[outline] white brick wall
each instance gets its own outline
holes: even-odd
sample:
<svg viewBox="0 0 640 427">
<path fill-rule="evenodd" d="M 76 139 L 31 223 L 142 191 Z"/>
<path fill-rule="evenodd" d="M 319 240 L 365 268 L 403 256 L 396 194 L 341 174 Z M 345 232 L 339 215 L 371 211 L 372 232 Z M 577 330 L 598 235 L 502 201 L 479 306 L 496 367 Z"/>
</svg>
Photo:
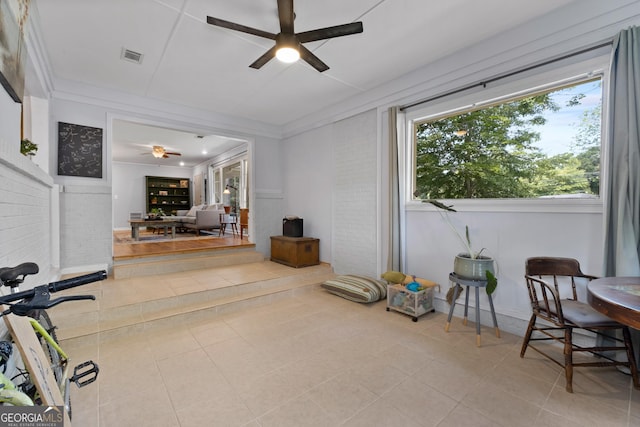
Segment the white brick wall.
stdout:
<svg viewBox="0 0 640 427">
<path fill-rule="evenodd" d="M 376 209 L 377 156 L 376 111 L 372 110 L 336 123 L 333 130 L 334 148 L 333 216 L 332 251 L 332 263 L 335 272 L 339 274 L 361 274 L 375 277 L 377 269 L 377 237 L 378 231 Z"/>
<path fill-rule="evenodd" d="M 14 266 L 23 262 L 36 262 L 40 268 L 40 275 L 29 277 L 25 283 L 26 287 L 52 280 L 51 249 L 51 226 L 50 220 L 52 180 L 28 160 L 18 154 L 11 160 L 11 165 L 0 160 L 0 267 Z"/>
</svg>

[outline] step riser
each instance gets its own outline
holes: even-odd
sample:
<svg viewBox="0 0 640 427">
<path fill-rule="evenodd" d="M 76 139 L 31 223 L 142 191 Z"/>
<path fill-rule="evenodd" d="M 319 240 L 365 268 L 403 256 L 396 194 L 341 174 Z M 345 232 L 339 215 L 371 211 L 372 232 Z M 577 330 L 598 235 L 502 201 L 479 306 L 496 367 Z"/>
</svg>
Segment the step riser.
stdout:
<svg viewBox="0 0 640 427">
<path fill-rule="evenodd" d="M 175 257 L 169 258 L 162 258 L 150 261 L 142 261 L 127 263 L 122 262 L 114 263 L 113 270 L 113 277 L 118 280 L 136 277 L 165 274 L 210 268 L 223 267 L 233 265 L 259 262 L 264 260 L 263 255 L 255 251 L 235 251 L 232 253 L 218 253 L 210 255 L 203 255 L 180 258 Z"/>
<path fill-rule="evenodd" d="M 60 339 L 67 339 L 112 331 L 117 334 L 120 329 L 129 329 L 165 321 L 174 322 L 226 313 L 256 305 L 261 305 L 272 301 L 276 298 L 286 298 L 311 289 L 320 283 L 335 276 L 330 267 L 306 270 L 301 269 L 294 275 L 230 286 L 166 298 L 111 308 L 103 308 L 99 310 L 68 315 L 55 315 L 54 321 L 58 327 L 58 335 Z"/>
<path fill-rule="evenodd" d="M 165 330 L 173 327 L 177 324 L 198 324 L 202 322 L 211 321 L 228 314 L 248 309 L 255 308 L 281 300 L 296 297 L 319 289 L 319 284 L 313 284 L 297 288 L 284 290 L 231 302 L 221 304 L 187 313 L 182 313 L 156 319 L 135 323 L 114 328 L 97 331 L 87 331 L 86 333 L 69 335 L 59 332 L 62 327 L 57 331 L 60 339 L 64 341 L 66 345 L 73 344 L 76 339 L 82 344 L 86 343 L 88 339 L 95 339 L 105 342 L 119 337 L 147 331 L 160 330 Z"/>
</svg>

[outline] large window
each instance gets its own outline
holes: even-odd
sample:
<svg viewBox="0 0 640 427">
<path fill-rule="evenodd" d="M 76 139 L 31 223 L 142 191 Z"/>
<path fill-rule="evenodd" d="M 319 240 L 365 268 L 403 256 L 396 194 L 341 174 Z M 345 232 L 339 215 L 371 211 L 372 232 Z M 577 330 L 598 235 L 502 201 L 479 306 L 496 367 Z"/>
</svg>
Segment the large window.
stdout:
<svg viewBox="0 0 640 427">
<path fill-rule="evenodd" d="M 540 88 L 483 102 L 476 102 L 463 108 L 412 121 L 414 152 L 414 179 L 412 191 L 416 198 L 461 199 L 506 198 L 598 198 L 600 191 L 601 116 L 602 112 L 602 78 L 592 77 L 551 87 Z"/>
<path fill-rule="evenodd" d="M 213 181 L 213 185 L 211 189 L 211 199 L 216 203 L 222 203 L 226 206 L 230 206 L 232 213 L 239 213 L 239 208 L 248 208 L 248 194 L 249 190 L 248 185 L 248 161 L 245 156 L 235 158 L 214 165 L 210 165 L 209 170 Z"/>
</svg>

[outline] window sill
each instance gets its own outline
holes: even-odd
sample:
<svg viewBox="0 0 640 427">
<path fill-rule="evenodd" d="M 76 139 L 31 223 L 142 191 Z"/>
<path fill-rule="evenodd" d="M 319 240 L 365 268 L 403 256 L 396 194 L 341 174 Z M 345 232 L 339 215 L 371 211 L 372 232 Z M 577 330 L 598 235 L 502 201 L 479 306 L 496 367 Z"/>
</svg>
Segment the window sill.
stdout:
<svg viewBox="0 0 640 427">
<path fill-rule="evenodd" d="M 453 205 L 453 208 L 462 212 L 498 212 L 541 213 L 570 213 L 601 214 L 603 211 L 603 201 L 601 198 L 593 199 L 583 199 L 569 198 L 565 199 L 557 198 L 549 199 L 470 199 L 448 200 L 439 200 L 447 205 Z M 419 201 L 410 201 L 405 204 L 405 211 L 434 211 L 438 209 L 428 203 L 424 203 Z"/>
</svg>

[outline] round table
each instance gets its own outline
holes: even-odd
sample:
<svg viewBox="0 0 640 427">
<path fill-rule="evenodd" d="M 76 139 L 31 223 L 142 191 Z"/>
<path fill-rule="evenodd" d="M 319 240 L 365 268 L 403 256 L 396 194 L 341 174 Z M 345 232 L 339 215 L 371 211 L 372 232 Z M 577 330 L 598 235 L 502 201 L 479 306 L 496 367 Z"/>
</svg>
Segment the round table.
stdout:
<svg viewBox="0 0 640 427">
<path fill-rule="evenodd" d="M 640 277 L 607 277 L 593 280 L 587 284 L 587 299 L 589 304 L 597 311 L 623 324 L 636 329 L 640 329 Z"/>
</svg>

